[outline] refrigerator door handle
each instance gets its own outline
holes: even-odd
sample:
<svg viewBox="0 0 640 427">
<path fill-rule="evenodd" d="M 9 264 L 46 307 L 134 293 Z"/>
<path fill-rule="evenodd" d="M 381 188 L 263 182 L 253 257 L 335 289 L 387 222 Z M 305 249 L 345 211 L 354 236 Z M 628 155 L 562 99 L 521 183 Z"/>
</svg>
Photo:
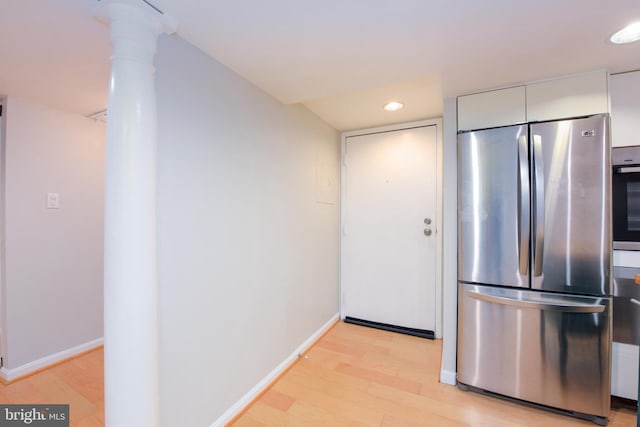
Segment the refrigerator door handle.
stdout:
<svg viewBox="0 0 640 427">
<path fill-rule="evenodd" d="M 632 303 L 637 305 L 640 306 L 640 301 L 636 300 L 638 299 L 632 298 L 630 299 Z"/>
<path fill-rule="evenodd" d="M 533 135 L 533 172 L 535 201 L 534 232 L 534 269 L 533 274 L 536 278 L 542 275 L 543 252 L 544 244 L 544 218 L 545 212 L 544 166 L 542 150 L 542 141 L 540 135 Z"/>
<path fill-rule="evenodd" d="M 604 311 L 605 307 L 604 305 L 596 304 L 586 304 L 567 302 L 569 301 L 548 303 L 538 301 L 534 301 L 522 299 L 514 299 L 506 297 L 501 297 L 473 291 L 468 291 L 468 296 L 475 299 L 483 301 L 505 305 L 515 306 L 516 307 L 550 311 L 554 311 L 574 313 L 600 313 Z"/>
<path fill-rule="evenodd" d="M 529 181 L 529 167 L 527 145 L 527 135 L 521 135 L 518 139 L 518 172 L 519 188 L 520 192 L 519 197 L 519 231 L 518 235 L 519 253 L 519 273 L 522 275 L 528 275 L 529 251 L 530 229 L 530 204 Z"/>
</svg>

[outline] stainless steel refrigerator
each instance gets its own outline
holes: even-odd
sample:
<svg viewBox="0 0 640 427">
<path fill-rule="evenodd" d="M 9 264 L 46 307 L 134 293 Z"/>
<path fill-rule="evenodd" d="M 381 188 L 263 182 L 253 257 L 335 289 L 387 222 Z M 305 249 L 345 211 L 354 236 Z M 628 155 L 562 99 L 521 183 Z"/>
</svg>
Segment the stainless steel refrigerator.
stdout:
<svg viewBox="0 0 640 427">
<path fill-rule="evenodd" d="M 458 343 L 457 380 L 461 388 L 489 392 L 565 411 L 606 425 L 610 407 L 611 300 L 611 238 L 609 117 L 601 115 L 579 119 L 527 124 L 460 133 L 458 137 Z"/>
</svg>

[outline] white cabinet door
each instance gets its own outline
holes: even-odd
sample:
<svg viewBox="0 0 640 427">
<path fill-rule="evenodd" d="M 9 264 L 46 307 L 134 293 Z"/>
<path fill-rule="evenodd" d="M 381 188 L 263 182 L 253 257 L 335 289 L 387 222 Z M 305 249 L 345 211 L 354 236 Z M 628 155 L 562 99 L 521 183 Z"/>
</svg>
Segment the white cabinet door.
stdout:
<svg viewBox="0 0 640 427">
<path fill-rule="evenodd" d="M 527 121 L 543 121 L 592 115 L 608 112 L 607 74 L 604 70 L 588 73 L 526 85 L 526 97 Z"/>
<path fill-rule="evenodd" d="M 398 326 L 435 331 L 436 309 L 436 255 L 437 245 L 436 230 L 438 226 L 437 209 L 437 128 L 433 125 L 404 130 L 346 137 L 345 147 L 344 226 L 342 241 L 342 265 L 343 315 L 359 319 Z"/>
<path fill-rule="evenodd" d="M 521 86 L 468 95 L 458 97 L 458 130 L 472 130 L 502 126 L 517 124 L 526 122 L 525 99 L 525 87 L 522 86 Z"/>
<path fill-rule="evenodd" d="M 458 131 L 473 130 L 517 124 L 528 122 L 545 121 L 594 115 L 609 112 L 607 75 L 604 70 L 588 73 L 509 88 L 461 96 L 457 97 L 458 105 Z"/>
<path fill-rule="evenodd" d="M 639 353 L 638 346 L 615 342 L 612 342 L 612 357 L 611 394 L 615 396 L 622 397 L 627 399 L 638 400 L 638 365 Z"/>
<path fill-rule="evenodd" d="M 629 146 L 640 145 L 640 134 L 638 131 L 638 125 L 640 122 L 640 71 L 632 72 L 614 75 L 610 76 L 611 114 L 611 128 L 612 146 Z"/>
</svg>

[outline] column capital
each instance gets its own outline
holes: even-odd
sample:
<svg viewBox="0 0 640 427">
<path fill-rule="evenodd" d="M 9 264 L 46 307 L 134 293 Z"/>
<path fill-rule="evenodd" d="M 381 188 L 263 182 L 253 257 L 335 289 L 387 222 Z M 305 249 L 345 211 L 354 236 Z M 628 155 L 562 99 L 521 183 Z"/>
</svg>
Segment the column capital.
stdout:
<svg viewBox="0 0 640 427">
<path fill-rule="evenodd" d="M 168 15 L 150 3 L 144 0 L 94 0 L 93 11 L 98 20 L 107 24 L 111 24 L 117 20 L 133 20 L 145 24 L 153 26 L 157 35 L 164 33 L 171 34 L 175 33 L 177 29 L 177 22 Z"/>
<path fill-rule="evenodd" d="M 144 0 L 94 0 L 94 13 L 97 18 L 108 25 L 113 48 L 111 57 L 112 63 L 120 60 L 133 61 L 153 71 L 153 58 L 156 52 L 157 37 L 164 32 L 170 34 L 176 31 L 177 25 L 173 19 Z"/>
</svg>

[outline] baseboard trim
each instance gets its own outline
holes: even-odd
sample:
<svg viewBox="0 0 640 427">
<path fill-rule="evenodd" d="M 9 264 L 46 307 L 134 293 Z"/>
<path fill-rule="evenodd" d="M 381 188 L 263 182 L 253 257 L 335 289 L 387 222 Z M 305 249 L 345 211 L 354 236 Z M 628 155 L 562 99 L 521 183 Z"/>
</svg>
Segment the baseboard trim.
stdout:
<svg viewBox="0 0 640 427">
<path fill-rule="evenodd" d="M 32 375 L 42 370 L 65 361 L 102 346 L 105 343 L 103 338 L 97 339 L 33 361 L 13 369 L 8 369 L 5 367 L 0 368 L 0 381 L 7 384 L 27 376 Z"/>
<path fill-rule="evenodd" d="M 440 382 L 446 384 L 455 386 L 457 382 L 456 377 L 456 372 L 445 370 L 441 370 L 440 375 Z"/>
<path fill-rule="evenodd" d="M 319 329 L 314 333 L 297 348 L 282 362 L 264 378 L 258 383 L 244 396 L 233 405 L 219 418 L 209 427 L 223 427 L 236 419 L 258 398 L 267 391 L 270 386 L 299 360 L 299 355 L 305 353 L 310 348 L 325 334 L 336 324 L 339 319 L 339 314 L 337 313 Z"/>
</svg>

